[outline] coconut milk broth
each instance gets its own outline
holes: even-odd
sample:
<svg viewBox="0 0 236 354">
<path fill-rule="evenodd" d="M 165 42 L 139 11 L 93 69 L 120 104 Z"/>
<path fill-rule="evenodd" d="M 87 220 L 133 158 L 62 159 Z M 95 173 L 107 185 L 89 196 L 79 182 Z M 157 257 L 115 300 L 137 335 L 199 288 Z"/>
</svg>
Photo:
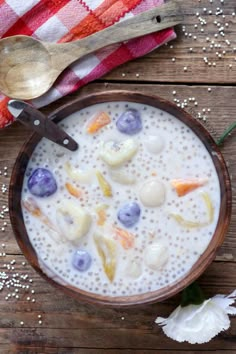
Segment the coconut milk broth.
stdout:
<svg viewBox="0 0 236 354">
<path fill-rule="evenodd" d="M 159 109 L 146 105 L 127 102 L 111 102 L 93 105 L 67 117 L 59 124 L 80 144 L 77 152 L 71 152 L 43 138 L 38 144 L 31 157 L 25 175 L 22 194 L 22 200 L 32 197 L 27 186 L 28 179 L 34 168 L 43 167 L 49 169 L 55 177 L 58 187 L 57 192 L 48 198 L 33 197 L 42 211 L 57 229 L 58 225 L 56 211 L 67 201 L 86 209 L 92 218 L 92 224 L 87 234 L 75 245 L 69 242 L 61 242 L 61 233 L 52 230 L 38 218 L 30 214 L 26 209 L 22 207 L 24 220 L 28 235 L 44 271 L 59 282 L 72 285 L 89 292 L 112 296 L 123 296 L 139 294 L 160 289 L 175 282 L 187 274 L 207 247 L 214 233 L 218 219 L 220 203 L 220 188 L 217 174 L 211 157 L 201 141 L 187 126 L 170 114 Z M 140 219 L 135 225 L 127 229 L 135 238 L 133 247 L 126 249 L 116 240 L 116 267 L 114 279 L 110 281 L 105 273 L 101 258 L 94 240 L 94 234 L 98 233 L 112 238 L 111 225 L 126 229 L 117 218 L 118 209 L 128 201 L 136 201 L 141 209 Z M 135 140 L 138 145 L 138 151 L 122 168 L 130 175 L 135 177 L 135 183 L 127 185 L 116 182 L 111 179 L 108 166 L 99 156 L 100 143 L 110 140 L 122 141 L 129 138 Z M 145 207 L 140 200 L 140 191 L 145 181 L 155 177 L 165 185 L 165 201 L 160 207 Z M 143 128 L 140 132 L 130 137 L 118 131 L 115 123 L 121 113 L 130 108 L 140 110 Z M 182 197 L 178 196 L 170 181 L 179 178 L 208 178 L 207 183 Z M 204 191 L 208 194 L 214 207 L 213 221 L 203 227 L 194 228 L 181 225 L 170 215 L 177 214 L 188 220 L 201 223 L 208 218 L 208 211 L 201 195 Z M 147 247 L 154 244 L 161 244 L 167 255 L 163 265 L 156 269 L 147 265 Z M 105 111 L 111 117 L 111 122 L 95 134 L 86 133 L 86 123 L 95 113 Z M 83 273 L 72 267 L 72 256 L 78 248 L 86 250 L 91 254 L 92 260 L 90 268 Z M 65 167 L 69 163 L 75 170 L 90 171 L 86 183 L 74 182 L 68 174 Z M 157 135 L 164 145 L 161 152 L 154 154 L 148 151 L 146 142 L 149 135 Z M 104 197 L 94 171 L 100 171 L 112 187 L 113 197 Z M 96 206 L 106 204 L 107 219 L 103 227 L 96 224 L 97 217 Z M 81 189 L 83 194 L 82 198 L 76 198 L 68 193 L 64 186 L 68 182 Z M 133 263 L 139 266 L 133 269 Z"/>
</svg>

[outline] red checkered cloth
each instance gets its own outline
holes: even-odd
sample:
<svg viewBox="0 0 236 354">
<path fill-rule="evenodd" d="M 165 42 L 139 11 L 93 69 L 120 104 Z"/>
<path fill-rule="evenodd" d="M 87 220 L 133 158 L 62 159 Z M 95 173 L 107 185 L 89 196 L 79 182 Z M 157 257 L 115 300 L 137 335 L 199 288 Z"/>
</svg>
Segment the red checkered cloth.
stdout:
<svg viewBox="0 0 236 354">
<path fill-rule="evenodd" d="M 159 5 L 163 3 L 163 0 L 47 0 L 0 0 L 0 38 L 20 34 L 28 35 L 38 39 L 51 42 L 64 42 L 73 41 L 85 37 L 103 29 L 115 23 L 131 17 L 139 13 Z M 37 107 L 41 107 L 66 95 L 78 89 L 84 85 L 102 76 L 117 66 L 136 58 L 142 56 L 176 37 L 175 32 L 171 29 L 167 29 L 154 34 L 149 35 L 120 44 L 114 45 L 91 54 L 71 65 L 63 72 L 54 85 L 48 92 L 39 98 L 32 101 L 33 105 Z M 7 109 L 6 105 L 9 99 L 0 94 L 0 129 L 12 122 L 12 118 Z"/>
</svg>

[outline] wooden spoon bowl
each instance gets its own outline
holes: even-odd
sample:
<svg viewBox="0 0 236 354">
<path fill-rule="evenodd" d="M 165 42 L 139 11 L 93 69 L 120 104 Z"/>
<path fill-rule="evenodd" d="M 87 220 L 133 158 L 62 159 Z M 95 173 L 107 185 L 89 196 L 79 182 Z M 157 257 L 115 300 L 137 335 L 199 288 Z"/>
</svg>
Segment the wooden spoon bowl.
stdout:
<svg viewBox="0 0 236 354">
<path fill-rule="evenodd" d="M 63 106 L 49 115 L 55 122 L 59 122 L 69 115 L 83 108 L 99 103 L 105 102 L 124 101 L 135 102 L 152 106 L 165 111 L 173 115 L 189 127 L 199 138 L 203 143 L 211 156 L 217 172 L 220 186 L 221 198 L 218 223 L 213 236 L 207 248 L 188 273 L 182 278 L 168 286 L 162 288 L 156 291 L 148 292 L 140 295 L 115 297 L 99 295 L 87 292 L 71 286 L 61 284 L 47 275 L 42 271 L 41 266 L 33 247 L 30 242 L 24 223 L 21 205 L 21 198 L 24 175 L 30 158 L 37 144 L 41 139 L 38 135 L 34 133 L 25 144 L 21 150 L 14 166 L 10 183 L 9 199 L 10 217 L 15 236 L 20 247 L 24 255 L 39 274 L 43 277 L 51 284 L 78 300 L 98 304 L 108 305 L 114 307 L 119 307 L 150 303 L 161 301 L 170 297 L 179 292 L 199 277 L 213 260 L 218 249 L 224 241 L 230 222 L 232 200 L 230 179 L 225 162 L 221 153 L 213 139 L 207 131 L 199 122 L 186 112 L 179 108 L 175 105 L 159 97 L 134 92 L 122 91 L 112 91 L 90 95 L 76 100 Z"/>
<path fill-rule="evenodd" d="M 26 100 L 32 99 L 38 97 L 47 92 L 64 69 L 70 64 L 88 54 L 110 45 L 155 32 L 174 26 L 182 21 L 183 17 L 179 5 L 176 1 L 172 0 L 167 3 L 147 11 L 102 30 L 82 39 L 68 43 L 62 43 L 58 44 L 45 42 L 40 41 L 28 36 L 20 35 L 9 37 L 0 40 L 0 91 L 11 98 Z"/>
</svg>

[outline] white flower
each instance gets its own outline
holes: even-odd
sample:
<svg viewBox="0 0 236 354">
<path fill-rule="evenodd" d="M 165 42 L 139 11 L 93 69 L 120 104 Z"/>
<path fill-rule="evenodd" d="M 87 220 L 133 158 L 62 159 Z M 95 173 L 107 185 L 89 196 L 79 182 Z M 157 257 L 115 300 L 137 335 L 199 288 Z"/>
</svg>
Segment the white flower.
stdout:
<svg viewBox="0 0 236 354">
<path fill-rule="evenodd" d="M 167 336 L 179 342 L 182 342 L 186 341 L 192 344 L 201 344 L 209 341 L 223 330 L 227 330 L 230 326 L 230 320 L 228 314 L 232 315 L 236 315 L 236 308 L 231 306 L 236 299 L 236 290 L 228 296 L 222 295 L 217 295 L 205 301 L 199 305 L 189 305 L 184 307 L 178 306 L 171 314 L 168 318 L 157 317 L 155 323 L 160 325 Z"/>
</svg>

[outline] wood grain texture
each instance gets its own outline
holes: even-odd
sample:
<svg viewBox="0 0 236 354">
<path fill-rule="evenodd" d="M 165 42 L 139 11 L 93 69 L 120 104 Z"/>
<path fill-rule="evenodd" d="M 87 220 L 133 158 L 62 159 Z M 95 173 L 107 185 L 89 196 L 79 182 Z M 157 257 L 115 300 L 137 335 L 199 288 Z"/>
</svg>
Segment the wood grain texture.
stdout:
<svg viewBox="0 0 236 354">
<path fill-rule="evenodd" d="M 183 31 L 181 25 L 177 26 L 176 30 L 177 34 L 177 39 L 173 41 L 167 46 L 161 47 L 139 59 L 125 64 L 117 68 L 108 74 L 104 79 L 109 80 L 117 80 L 125 82 L 133 80 L 139 81 L 160 82 L 203 83 L 218 83 L 230 83 L 235 84 L 236 78 L 236 64 L 235 60 L 236 54 L 235 48 L 236 44 L 235 40 L 236 36 L 236 17 L 231 14 L 236 11 L 236 7 L 235 0 L 226 0 L 223 5 L 219 0 L 214 0 L 212 4 L 207 0 L 202 0 L 199 2 L 196 0 L 177 0 L 184 14 L 184 19 L 183 24 L 187 30 Z M 219 33 L 218 28 L 214 23 L 215 20 L 223 24 L 228 23 L 229 27 L 225 27 L 225 38 L 220 35 L 216 39 L 214 34 Z M 225 17 L 215 15 L 217 7 L 223 9 Z M 206 21 L 206 25 L 201 26 L 196 13 L 198 13 Z M 207 56 L 211 63 L 216 63 L 215 67 L 206 65 L 203 58 Z M 226 53 L 222 55 L 222 59 L 219 59 L 215 52 L 222 53 L 224 50 Z M 222 48 L 215 48 L 214 44 L 220 44 Z M 230 46 L 225 42 L 226 38 L 231 42 Z M 211 41 L 214 41 L 212 50 L 210 47 Z M 208 36 L 210 38 L 210 42 L 205 41 Z M 228 67 L 232 63 L 232 70 Z M 203 51 L 203 47 L 206 47 L 206 52 Z M 203 12 L 205 7 L 208 12 Z M 202 27 L 205 32 L 200 32 Z M 175 58 L 175 62 L 172 62 L 172 58 Z M 193 48 L 191 53 L 189 48 Z M 197 24 L 198 28 L 193 27 Z M 188 70 L 184 71 L 185 66 Z M 212 10 L 212 14 L 208 13 Z M 196 35 L 196 40 L 193 39 Z"/>
<path fill-rule="evenodd" d="M 45 353 L 44 348 L 52 349 L 68 348 L 66 353 L 76 352 L 80 350 L 93 349 L 95 353 L 108 353 L 111 349 L 126 353 L 126 351 L 142 353 L 149 350 L 155 352 L 179 352 L 209 350 L 217 352 L 227 350 L 235 354 L 236 348 L 235 338 L 236 332 L 236 319 L 232 318 L 232 326 L 230 330 L 220 335 L 209 343 L 201 346 L 175 343 L 164 336 L 161 330 L 153 323 L 157 315 L 166 316 L 171 312 L 179 301 L 179 296 L 163 303 L 146 306 L 137 311 L 136 309 L 128 309 L 124 311 L 99 308 L 95 306 L 82 305 L 71 299 L 66 299 L 61 292 L 56 292 L 48 283 L 44 283 L 41 278 L 33 278 L 33 283 L 37 293 L 37 300 L 34 305 L 29 305 L 26 299 L 16 302 L 12 301 L 0 302 L 0 338 L 1 346 L 5 346 L 18 353 L 25 348 L 31 352 L 36 347 L 41 348 L 41 353 Z M 235 274 L 235 263 L 220 263 L 214 262 L 201 278 L 200 283 L 206 294 L 210 296 L 219 291 L 219 280 L 221 285 L 220 293 L 228 293 L 233 290 L 232 281 L 232 274 Z M 37 314 L 42 314 L 42 325 L 38 325 Z M 20 264 L 22 257 L 18 257 L 16 264 Z M 23 319 L 24 327 L 19 326 Z M 19 266 L 19 271 L 25 270 Z M 33 271 L 29 271 L 30 276 Z"/>
<path fill-rule="evenodd" d="M 24 35 L 19 35 L 3 38 L 0 42 L 0 86 L 1 92 L 10 97 L 17 99 L 32 99 L 40 96 L 48 91 L 62 71 L 70 64 L 88 54 L 107 46 L 155 32 L 179 24 L 183 19 L 178 3 L 172 0 L 167 3 L 139 14 L 138 15 L 116 24 L 83 39 L 68 43 L 59 44 L 43 42 Z"/>
<path fill-rule="evenodd" d="M 34 346 L 32 349 L 28 349 L 28 347 L 23 345 L 16 350 L 12 345 L 10 350 L 9 347 L 4 345 L 2 346 L 3 350 L 0 354 L 20 354 L 18 353 L 27 354 L 33 353 L 36 354 L 40 354 L 44 353 L 53 354 L 69 354 L 67 353 L 74 354 L 155 354 L 157 353 L 156 349 L 115 349 L 102 349 L 96 350 L 98 349 L 76 348 L 55 348 L 47 346 L 42 347 L 38 347 Z M 212 354 L 213 350 L 185 350 L 184 353 L 187 354 Z M 163 351 L 166 354 L 171 354 L 182 353 L 182 350 L 167 350 Z M 234 354 L 234 351 L 225 349 L 226 350 L 217 350 L 217 354 L 221 354 L 223 353 L 230 354 Z M 160 351 L 157 352 L 160 353 Z"/>
<path fill-rule="evenodd" d="M 17 302 L 13 300 L 5 301 L 0 298 L 0 345 L 7 345 L 19 350 L 23 347 L 31 348 L 47 346 L 53 348 L 83 348 L 100 350 L 116 348 L 122 349 L 147 350 L 197 350 L 203 349 L 214 350 L 236 350 L 236 344 L 234 339 L 236 334 L 236 320 L 232 318 L 232 328 L 209 343 L 200 347 L 186 344 L 178 344 L 166 338 L 153 322 L 157 315 L 166 316 L 171 312 L 179 301 L 179 295 L 161 304 L 155 304 L 136 309 L 119 310 L 115 309 L 106 309 L 95 306 L 82 305 L 58 292 L 41 278 L 36 276 L 33 270 L 28 266 L 24 267 L 20 264 L 24 258 L 17 255 L 16 262 L 16 268 L 19 273 L 27 273 L 33 280 L 32 286 L 35 291 L 36 302 L 31 304 L 26 300 L 27 294 L 23 294 L 22 298 Z M 227 293 L 233 290 L 232 277 L 235 272 L 235 263 L 214 262 L 200 279 L 200 284 L 207 295 L 211 296 L 219 291 L 219 281 L 221 286 L 220 292 Z M 38 314 L 42 314 L 42 326 L 38 322 Z M 20 321 L 24 321 L 24 327 L 20 326 Z M 6 262 L 13 258 L 9 255 Z"/>
</svg>

